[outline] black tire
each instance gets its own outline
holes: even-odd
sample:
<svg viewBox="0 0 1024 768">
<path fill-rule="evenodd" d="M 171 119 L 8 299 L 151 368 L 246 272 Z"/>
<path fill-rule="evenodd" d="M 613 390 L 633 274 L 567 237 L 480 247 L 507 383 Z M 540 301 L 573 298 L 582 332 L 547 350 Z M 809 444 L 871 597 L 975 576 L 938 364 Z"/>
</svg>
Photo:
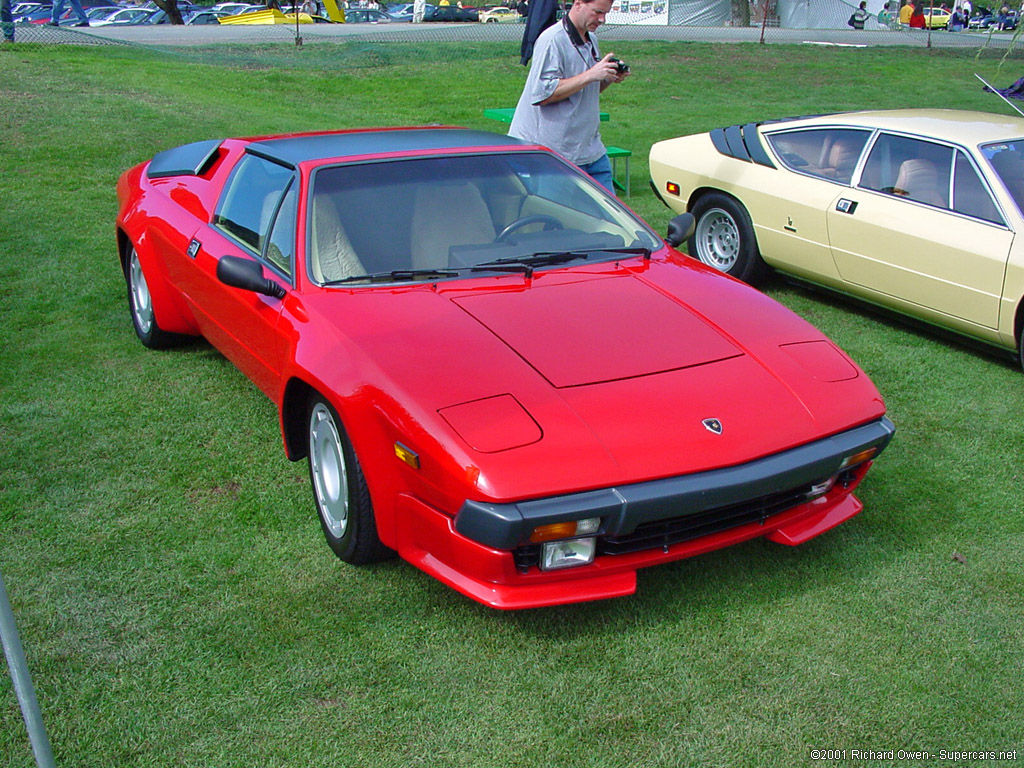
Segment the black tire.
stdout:
<svg viewBox="0 0 1024 768">
<path fill-rule="evenodd" d="M 721 193 L 714 192 L 705 195 L 698 200 L 691 211 L 696 220 L 694 232 L 688 243 L 689 254 L 706 264 L 752 285 L 757 285 L 767 277 L 770 271 L 760 255 L 752 222 L 746 209 L 733 198 Z"/>
<path fill-rule="evenodd" d="M 130 315 L 136 334 L 143 345 L 151 349 L 160 349 L 179 345 L 187 337 L 165 331 L 160 328 L 155 317 L 150 290 L 135 248 L 131 246 L 125 262 L 125 275 Z"/>
<path fill-rule="evenodd" d="M 394 553 L 380 542 L 369 492 L 360 464 L 335 409 L 321 396 L 312 397 L 307 414 L 308 459 L 311 485 L 318 516 L 328 545 L 342 561 L 355 565 L 371 563 L 390 558 Z"/>
<path fill-rule="evenodd" d="M 1018 340 L 1018 361 L 1024 370 L 1024 330 L 1023 328 Z"/>
</svg>

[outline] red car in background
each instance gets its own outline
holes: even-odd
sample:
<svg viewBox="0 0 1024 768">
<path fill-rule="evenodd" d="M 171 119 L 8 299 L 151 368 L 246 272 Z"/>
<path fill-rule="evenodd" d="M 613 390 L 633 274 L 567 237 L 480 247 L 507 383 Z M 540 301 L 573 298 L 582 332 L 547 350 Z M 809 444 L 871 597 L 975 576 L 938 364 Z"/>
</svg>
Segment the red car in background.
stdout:
<svg viewBox="0 0 1024 768">
<path fill-rule="evenodd" d="M 477 601 L 500 608 L 527 608 L 619 596 L 635 591 L 636 570 L 759 537 L 794 546 L 828 530 L 862 510 L 853 491 L 894 432 L 878 392 L 863 371 L 819 331 L 760 292 L 678 253 L 618 200 L 575 167 L 547 149 L 488 132 L 432 127 L 329 132 L 203 141 L 165 151 L 124 173 L 118 184 L 117 240 L 135 332 L 146 347 L 172 346 L 186 336 L 203 335 L 277 404 L 286 456 L 308 460 L 314 501 L 327 542 L 343 561 L 359 564 L 397 555 Z M 677 245 L 692 232 L 693 218 L 684 213 L 671 223 L 669 241 Z"/>
</svg>

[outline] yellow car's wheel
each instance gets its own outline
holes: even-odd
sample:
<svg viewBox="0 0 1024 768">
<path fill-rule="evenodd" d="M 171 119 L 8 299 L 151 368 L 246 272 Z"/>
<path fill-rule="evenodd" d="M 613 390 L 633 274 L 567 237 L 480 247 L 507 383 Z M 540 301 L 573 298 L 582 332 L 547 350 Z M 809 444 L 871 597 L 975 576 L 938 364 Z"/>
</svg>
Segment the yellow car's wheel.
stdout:
<svg viewBox="0 0 1024 768">
<path fill-rule="evenodd" d="M 756 285 L 768 275 L 768 268 L 760 256 L 751 219 L 743 205 L 728 195 L 716 192 L 705 195 L 698 200 L 691 211 L 697 221 L 688 245 L 689 254 L 706 264 L 750 284 Z"/>
</svg>

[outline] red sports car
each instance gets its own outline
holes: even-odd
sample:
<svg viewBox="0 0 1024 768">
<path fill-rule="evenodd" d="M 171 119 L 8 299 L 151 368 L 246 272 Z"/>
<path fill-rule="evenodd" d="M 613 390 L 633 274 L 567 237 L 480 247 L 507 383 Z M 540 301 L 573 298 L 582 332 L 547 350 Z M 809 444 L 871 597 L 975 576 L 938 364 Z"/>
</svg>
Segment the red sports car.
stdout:
<svg viewBox="0 0 1024 768">
<path fill-rule="evenodd" d="M 146 347 L 168 346 L 189 335 L 203 335 L 278 404 L 285 452 L 292 461 L 308 458 L 314 500 L 327 541 L 342 561 L 359 564 L 397 555 L 477 601 L 500 608 L 537 607 L 631 594 L 639 567 L 672 561 L 760 536 L 797 545 L 852 517 L 863 508 L 852 492 L 894 432 L 878 392 L 864 373 L 822 333 L 756 290 L 679 254 L 614 197 L 550 150 L 493 133 L 433 127 L 327 132 L 199 142 L 171 149 L 126 172 L 119 181 L 118 247 L 135 331 Z M 677 245 L 692 232 L 692 217 L 683 213 L 670 227 L 669 242 Z"/>
</svg>

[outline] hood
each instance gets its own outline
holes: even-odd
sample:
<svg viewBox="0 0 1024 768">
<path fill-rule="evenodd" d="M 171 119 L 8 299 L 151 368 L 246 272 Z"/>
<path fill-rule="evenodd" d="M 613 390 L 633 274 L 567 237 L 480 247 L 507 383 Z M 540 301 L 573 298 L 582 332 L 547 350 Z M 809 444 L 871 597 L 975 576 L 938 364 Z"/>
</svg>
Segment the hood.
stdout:
<svg viewBox="0 0 1024 768">
<path fill-rule="evenodd" d="M 555 388 L 560 389 L 637 378 L 717 362 L 742 355 L 742 350 L 689 309 L 640 280 L 610 276 L 589 276 L 575 281 L 533 286 L 530 290 L 514 293 L 490 293 L 453 299 L 455 303 L 508 346 Z"/>
<path fill-rule="evenodd" d="M 314 303 L 330 314 L 340 342 L 352 351 L 331 353 L 331 368 L 362 360 L 344 379 L 383 393 L 403 412 L 391 421 L 425 430 L 462 466 L 479 468 L 478 493 L 495 500 L 560 493 L 689 473 L 743 463 L 866 423 L 885 414 L 881 398 L 867 377 L 821 333 L 784 307 L 748 286 L 684 260 L 608 263 L 535 273 L 532 281 L 513 275 L 317 297 Z"/>
</svg>

